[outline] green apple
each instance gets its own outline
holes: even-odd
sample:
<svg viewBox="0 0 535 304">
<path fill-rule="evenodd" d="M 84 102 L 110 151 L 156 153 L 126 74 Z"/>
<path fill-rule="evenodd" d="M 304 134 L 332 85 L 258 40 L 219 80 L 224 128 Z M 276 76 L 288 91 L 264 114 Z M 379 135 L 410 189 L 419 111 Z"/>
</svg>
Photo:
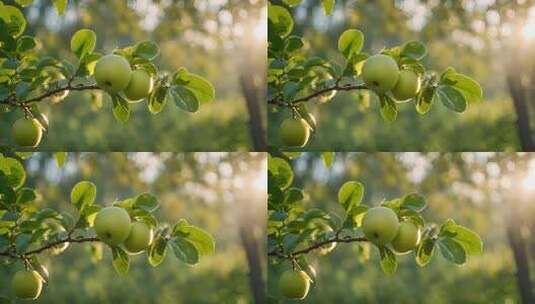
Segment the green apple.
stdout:
<svg viewBox="0 0 535 304">
<path fill-rule="evenodd" d="M 38 272 L 34 271 L 29 271 L 23 270 L 17 272 L 14 276 L 12 280 L 12 287 L 17 297 L 25 299 L 37 299 L 41 293 L 42 287 L 42 279 Z"/>
<path fill-rule="evenodd" d="M 149 73 L 142 69 L 138 69 L 133 71 L 130 81 L 128 85 L 124 91 L 126 97 L 131 101 L 139 101 L 147 97 L 151 93 L 153 86 L 153 81 Z"/>
<path fill-rule="evenodd" d="M 420 239 L 420 231 L 418 227 L 413 223 L 408 221 L 400 222 L 399 230 L 397 235 L 392 242 L 392 246 L 396 253 L 402 254 L 407 253 L 416 248 Z"/>
<path fill-rule="evenodd" d="M 399 221 L 397 215 L 392 209 L 385 207 L 376 207 L 368 210 L 363 218 L 362 224 L 362 228 L 365 235 L 370 241 L 378 245 L 383 245 L 392 241 L 397 235 L 399 228 Z"/>
<path fill-rule="evenodd" d="M 379 54 L 370 57 L 365 61 L 362 70 L 362 77 L 367 86 L 374 91 L 381 93 L 385 93 L 393 89 L 398 81 L 399 75 L 399 68 L 396 62 L 392 57 L 383 54 Z"/>
<path fill-rule="evenodd" d="M 145 249 L 151 244 L 153 237 L 153 233 L 151 228 L 146 224 L 142 222 L 134 222 L 132 225 L 131 230 L 128 237 L 124 242 L 124 246 L 127 251 L 134 254 L 142 252 Z"/>
<path fill-rule="evenodd" d="M 399 101 L 404 101 L 415 97 L 418 93 L 420 89 L 421 84 L 420 79 L 416 73 L 410 70 L 402 70 L 400 73 L 399 79 L 396 85 L 392 90 L 392 93 L 395 99 Z"/>
<path fill-rule="evenodd" d="M 280 136 L 283 144 L 287 146 L 300 147 L 305 146 L 308 141 L 310 134 L 310 128 L 308 124 L 305 120 L 301 118 L 297 119 L 291 118 L 286 118 L 282 123 L 280 127 Z"/>
<path fill-rule="evenodd" d="M 323 238 L 318 240 L 320 241 L 325 240 L 329 238 L 329 234 L 333 234 L 332 232 L 334 231 L 330 226 L 324 223 L 318 223 L 316 224 L 320 233 L 326 237 Z M 329 254 L 332 250 L 334 250 L 336 246 L 336 242 L 331 242 L 333 243 L 326 244 L 322 246 L 318 249 L 318 253 L 321 255 L 325 255 Z"/>
<path fill-rule="evenodd" d="M 104 242 L 110 245 L 118 245 L 126 240 L 129 235 L 131 227 L 131 221 L 128 213 L 122 208 L 112 206 L 101 209 L 97 214 L 94 221 L 94 229 L 99 238 Z"/>
<path fill-rule="evenodd" d="M 16 144 L 22 147 L 36 147 L 40 143 L 42 136 L 42 127 L 37 119 L 33 119 L 19 118 L 14 124 L 12 128 L 12 135 Z"/>
<path fill-rule="evenodd" d="M 306 272 L 302 271 L 298 271 L 288 270 L 283 273 L 280 278 L 279 285 L 280 290 L 285 297 L 292 299 L 304 299 L 307 295 L 309 290 L 310 284 L 310 279 Z"/>
<path fill-rule="evenodd" d="M 125 89 L 129 84 L 132 72 L 129 62 L 122 56 L 112 54 L 101 57 L 97 62 L 94 71 L 94 76 L 97 83 L 101 88 L 111 94 L 114 94 Z"/>
</svg>

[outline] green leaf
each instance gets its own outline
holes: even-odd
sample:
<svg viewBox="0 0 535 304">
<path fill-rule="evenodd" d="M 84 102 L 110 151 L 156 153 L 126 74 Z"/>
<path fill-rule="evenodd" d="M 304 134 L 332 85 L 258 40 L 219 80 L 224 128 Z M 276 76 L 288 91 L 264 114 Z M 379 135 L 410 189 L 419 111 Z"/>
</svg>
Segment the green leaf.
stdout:
<svg viewBox="0 0 535 304">
<path fill-rule="evenodd" d="M 29 51 L 35 48 L 36 46 L 36 42 L 34 38 L 30 36 L 21 36 L 17 41 L 17 52 L 19 53 L 23 53 L 27 51 Z"/>
<path fill-rule="evenodd" d="M 354 181 L 350 181 L 343 184 L 340 188 L 338 192 L 338 202 L 345 208 L 346 212 L 350 212 L 354 207 L 360 205 L 364 195 L 364 186 L 359 182 Z"/>
<path fill-rule="evenodd" d="M 0 171 L 4 174 L 7 179 L 7 186 L 8 186 L 14 189 L 18 189 L 25 183 L 26 179 L 26 173 L 21 163 L 17 160 L 13 158 L 7 158 L 0 155 Z"/>
<path fill-rule="evenodd" d="M 293 31 L 294 23 L 293 19 L 291 15 L 287 9 L 281 6 L 273 5 L 269 2 L 268 7 L 268 27 L 270 32 L 280 37 L 285 37 L 289 35 Z"/>
<path fill-rule="evenodd" d="M 154 267 L 158 266 L 163 260 L 165 258 L 167 251 L 167 240 L 160 236 L 153 241 L 148 250 L 148 260 L 150 264 Z"/>
<path fill-rule="evenodd" d="M 129 119 L 130 115 L 130 104 L 123 98 L 118 95 L 113 95 L 112 98 L 113 106 L 112 110 L 115 118 L 116 118 L 116 120 L 122 123 L 126 123 Z"/>
<path fill-rule="evenodd" d="M 14 6 L 6 5 L 2 5 L 0 11 L 0 18 L 6 23 L 9 35 L 13 37 L 17 37 L 21 35 L 24 31 L 26 27 L 27 23 L 22 12 L 18 8 Z"/>
<path fill-rule="evenodd" d="M 304 192 L 302 189 L 296 188 L 290 188 L 285 191 L 284 196 L 284 204 L 288 204 L 289 205 L 303 200 L 304 198 Z"/>
<path fill-rule="evenodd" d="M 52 1 L 54 6 L 55 7 L 58 14 L 58 15 L 62 15 L 64 12 L 68 2 L 68 0 L 54 0 Z"/>
<path fill-rule="evenodd" d="M 483 91 L 481 85 L 473 79 L 465 75 L 458 73 L 451 69 L 446 71 L 442 77 L 441 83 L 449 85 L 453 87 L 462 93 L 468 103 L 472 103 L 481 102 L 483 95 Z"/>
<path fill-rule="evenodd" d="M 153 42 L 149 41 L 144 41 L 137 44 L 133 53 L 133 56 L 143 58 L 148 60 L 152 60 L 156 57 L 157 57 L 159 53 L 159 49 L 158 45 Z"/>
<path fill-rule="evenodd" d="M 466 261 L 466 253 L 463 247 L 459 243 L 454 240 L 450 238 L 441 238 L 438 242 L 438 246 L 443 257 L 449 261 L 458 265 L 463 265 Z"/>
<path fill-rule="evenodd" d="M 70 195 L 72 203 L 76 206 L 78 210 L 83 211 L 86 207 L 90 206 L 94 203 L 96 196 L 96 190 L 97 192 L 96 185 L 91 182 L 87 181 L 83 181 L 76 184 L 73 188 Z"/>
<path fill-rule="evenodd" d="M 200 255 L 204 256 L 207 255 L 212 255 L 215 251 L 215 241 L 211 235 L 207 232 L 200 228 L 193 226 L 190 225 L 186 226 L 175 226 L 175 230 L 173 232 L 173 236 L 183 238 L 194 245 L 197 249 Z"/>
<path fill-rule="evenodd" d="M 186 87 L 180 85 L 172 86 L 172 90 L 171 92 L 174 98 L 175 104 L 181 109 L 188 112 L 197 112 L 199 108 L 200 104 L 194 93 Z"/>
<path fill-rule="evenodd" d="M 467 228 L 456 224 L 452 221 L 447 221 L 442 227 L 439 235 L 451 238 L 461 245 L 465 250 L 468 255 L 480 255 L 483 251 L 483 243 L 481 239 L 478 234 Z"/>
<path fill-rule="evenodd" d="M 209 81 L 202 77 L 198 75 L 188 72 L 184 69 L 179 69 L 175 74 L 173 78 L 173 85 L 180 85 L 186 88 L 194 94 L 197 99 L 201 104 L 208 103 L 213 101 L 215 97 L 215 89 Z"/>
<path fill-rule="evenodd" d="M 199 253 L 194 245 L 188 241 L 182 238 L 174 238 L 170 243 L 176 257 L 187 264 L 194 265 L 198 263 L 199 259 Z"/>
<path fill-rule="evenodd" d="M 401 208 L 404 208 L 419 212 L 424 209 L 427 203 L 426 202 L 425 198 L 421 195 L 417 193 L 411 193 L 404 196 L 401 204 Z"/>
<path fill-rule="evenodd" d="M 134 208 L 138 208 L 144 210 L 148 212 L 153 212 L 159 205 L 158 199 L 153 195 L 149 193 L 143 193 L 136 197 L 134 204 Z"/>
<path fill-rule="evenodd" d="M 112 251 L 112 263 L 117 273 L 122 274 L 127 274 L 129 270 L 129 259 L 128 255 L 122 248 L 114 246 L 115 247 L 111 247 Z"/>
<path fill-rule="evenodd" d="M 338 41 L 338 49 L 343 55 L 348 60 L 355 55 L 359 54 L 362 49 L 364 42 L 364 35 L 360 30 L 353 29 L 343 32 Z"/>
<path fill-rule="evenodd" d="M 21 205 L 32 202 L 36 199 L 37 196 L 35 190 L 34 190 L 30 188 L 21 188 L 17 193 L 16 205 Z"/>
<path fill-rule="evenodd" d="M 71 51 L 80 59 L 93 52 L 96 44 L 96 33 L 91 30 L 83 29 L 76 32 L 72 37 L 70 47 L 71 45 Z"/>
<path fill-rule="evenodd" d="M 25 7 L 31 4 L 34 0 L 15 0 L 16 3 L 23 7 Z"/>
<path fill-rule="evenodd" d="M 63 167 L 67 158 L 67 152 L 56 152 L 54 154 L 58 167 Z"/>
<path fill-rule="evenodd" d="M 422 239 L 422 240 L 419 244 L 416 251 L 416 261 L 418 265 L 422 267 L 428 264 L 434 253 L 435 244 L 434 240 L 427 237 L 426 237 Z"/>
<path fill-rule="evenodd" d="M 335 4 L 335 0 L 321 0 L 322 5 L 326 15 L 331 15 L 333 11 Z"/>
<path fill-rule="evenodd" d="M 167 103 L 169 96 L 168 92 L 168 88 L 163 86 L 159 86 L 149 95 L 148 102 L 148 107 L 149 111 L 153 114 L 157 114 L 161 112 L 161 111 Z"/>
<path fill-rule="evenodd" d="M 436 89 L 435 94 L 435 98 L 437 98 L 448 108 L 454 111 L 461 113 L 466 110 L 466 101 L 463 95 L 457 90 L 454 87 L 446 85 L 441 85 Z"/>
<path fill-rule="evenodd" d="M 386 95 L 380 95 L 380 111 L 383 118 L 385 120 L 388 122 L 393 122 L 396 120 L 398 112 L 397 107 L 397 106 L 394 100 L 388 96 Z"/>
<path fill-rule="evenodd" d="M 395 254 L 388 248 L 383 246 L 379 247 L 381 261 L 380 262 L 381 268 L 383 272 L 388 274 L 392 274 L 396 272 L 398 266 Z"/>
<path fill-rule="evenodd" d="M 421 42 L 417 41 L 410 41 L 403 45 L 401 52 L 401 56 L 410 58 L 418 61 L 423 59 L 427 54 L 427 48 Z"/>
<path fill-rule="evenodd" d="M 435 93 L 435 89 L 431 86 L 427 86 L 422 89 L 418 94 L 416 98 L 416 109 L 418 113 L 423 115 L 424 114 L 428 112 L 431 107 L 433 102 L 433 98 Z"/>
<path fill-rule="evenodd" d="M 289 164 L 284 159 L 275 157 L 268 157 L 268 170 L 273 176 L 272 180 L 274 184 L 282 189 L 286 189 L 292 184 L 293 180 L 293 172 Z"/>
<path fill-rule="evenodd" d="M 328 168 L 329 168 L 332 166 L 334 159 L 335 156 L 335 152 L 322 152 L 321 155 L 323 161 L 325 166 Z"/>
</svg>

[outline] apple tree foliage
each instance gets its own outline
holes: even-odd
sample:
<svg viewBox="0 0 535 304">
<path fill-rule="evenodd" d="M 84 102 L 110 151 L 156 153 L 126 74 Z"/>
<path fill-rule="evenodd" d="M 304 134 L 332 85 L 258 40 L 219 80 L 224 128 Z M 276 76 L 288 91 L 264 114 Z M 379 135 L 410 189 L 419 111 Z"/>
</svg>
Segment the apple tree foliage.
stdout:
<svg viewBox="0 0 535 304">
<path fill-rule="evenodd" d="M 308 255 L 319 256 L 329 254 L 334 250 L 342 250 L 344 242 L 358 245 L 362 260 L 367 260 L 371 247 L 376 247 L 380 258 L 380 267 L 384 273 L 393 274 L 397 271 L 398 260 L 403 254 L 396 253 L 391 243 L 382 245 L 371 242 L 365 235 L 362 228 L 363 219 L 371 206 L 362 203 L 365 189 L 360 181 L 347 181 L 340 186 L 337 197 L 332 200 L 337 201 L 343 211 L 338 213 L 307 207 L 306 200 L 307 195 L 303 189 L 293 186 L 294 172 L 288 160 L 299 156 L 299 152 L 269 155 L 268 162 L 268 253 L 270 265 L 289 264 L 294 271 L 305 271 L 311 279 L 315 281 L 315 271 L 309 264 L 307 259 Z M 415 248 L 411 251 L 417 265 L 422 267 L 428 264 L 436 252 L 440 253 L 446 260 L 460 266 L 465 264 L 469 256 L 481 254 L 483 250 L 483 244 L 478 234 L 450 219 L 445 220 L 441 225 L 426 222 L 422 214 L 426 206 L 426 199 L 418 193 L 409 193 L 401 197 L 382 201 L 379 205 L 390 209 L 395 212 L 400 222 L 412 222 L 421 232 L 419 241 Z M 329 168 L 332 164 L 335 156 L 333 152 L 326 152 L 321 154 L 324 164 Z M 332 229 L 325 229 L 326 225 Z"/>
<path fill-rule="evenodd" d="M 0 112 L 22 111 L 25 117 L 37 119 L 45 131 L 48 129 L 48 120 L 39 110 L 39 102 L 58 103 L 73 91 L 91 91 L 92 100 L 100 100 L 102 89 L 97 85 L 93 76 L 96 63 L 103 55 L 95 50 L 97 35 L 90 29 L 81 29 L 72 36 L 70 48 L 76 60 L 70 61 L 65 58 L 54 58 L 44 55 L 39 48 L 38 38 L 25 34 L 27 22 L 24 15 L 18 7 L 7 5 L 0 1 Z M 188 112 L 197 112 L 202 104 L 213 101 L 215 94 L 213 85 L 201 76 L 191 73 L 185 68 L 180 68 L 173 73 L 160 71 L 154 62 L 159 53 L 158 45 L 150 41 L 143 41 L 136 44 L 115 49 L 113 53 L 126 58 L 133 69 L 144 69 L 154 79 L 154 87 L 148 96 L 146 105 L 149 112 L 157 115 L 168 102 L 173 102 L 181 109 Z M 127 122 L 131 115 L 132 104 L 125 97 L 123 92 L 115 94 L 109 94 L 111 98 L 113 115 L 121 123 Z M 68 0 L 53 1 L 58 14 L 63 14 Z M 14 1 L 23 7 L 30 5 L 33 1 Z"/>
<path fill-rule="evenodd" d="M 104 247 L 111 251 L 113 268 L 120 274 L 128 274 L 131 256 L 122 245 L 112 246 L 103 242 L 97 237 L 93 226 L 96 215 L 105 206 L 95 203 L 97 188 L 91 181 L 81 181 L 74 186 L 70 195 L 70 202 L 76 209 L 75 214 L 38 206 L 39 196 L 36 190 L 26 186 L 26 172 L 21 160 L 31 157 L 31 153 L 17 153 L 9 155 L 0 153 L 0 260 L 4 266 L 19 267 L 23 266 L 27 271 L 37 271 L 44 282 L 48 282 L 48 270 L 40 263 L 40 255 L 56 256 L 76 244 L 86 244 L 91 247 L 93 261 L 97 262 L 102 259 Z M 114 201 L 111 205 L 125 209 L 132 221 L 144 223 L 154 231 L 154 238 L 145 250 L 148 263 L 155 267 L 161 263 L 169 252 L 173 252 L 176 257 L 188 265 L 196 265 L 201 257 L 213 254 L 215 250 L 215 242 L 211 234 L 183 219 L 178 220 L 174 225 L 160 222 L 154 213 L 159 207 L 158 199 L 150 193 L 143 193 L 136 196 Z M 64 152 L 55 154 L 57 165 L 63 166 L 67 156 Z M 0 300 L 9 300 L 1 296 Z"/>
<path fill-rule="evenodd" d="M 396 100 L 391 91 L 381 92 L 366 84 L 362 76 L 363 65 L 371 55 L 362 51 L 365 37 L 359 29 L 348 29 L 340 34 L 337 47 L 344 61 L 339 63 L 316 57 L 309 57 L 304 47 L 306 43 L 304 39 L 294 33 L 294 20 L 289 8 L 298 6 L 303 0 L 282 0 L 282 5 L 275 4 L 270 0 L 268 10 L 268 103 L 273 111 L 288 111 L 294 119 L 302 118 L 307 121 L 312 132 L 316 130 L 316 122 L 305 106 L 312 101 L 322 104 L 332 99 L 340 91 L 354 91 L 356 98 L 362 98 L 371 92 L 377 96 L 380 112 L 385 121 L 394 122 L 398 115 L 398 108 L 408 101 L 412 101 L 417 112 L 422 115 L 428 112 L 434 103 L 442 103 L 446 108 L 459 113 L 464 112 L 469 104 L 481 101 L 483 94 L 481 86 L 474 80 L 450 67 L 439 73 L 426 70 L 422 61 L 428 53 L 425 45 L 417 41 L 410 41 L 403 44 L 382 49 L 379 53 L 391 57 L 397 64 L 400 71 L 411 71 L 417 74 L 420 84 L 416 95 L 408 100 Z M 335 5 L 335 0 L 321 0 L 323 8 L 327 15 L 331 14 Z"/>
</svg>

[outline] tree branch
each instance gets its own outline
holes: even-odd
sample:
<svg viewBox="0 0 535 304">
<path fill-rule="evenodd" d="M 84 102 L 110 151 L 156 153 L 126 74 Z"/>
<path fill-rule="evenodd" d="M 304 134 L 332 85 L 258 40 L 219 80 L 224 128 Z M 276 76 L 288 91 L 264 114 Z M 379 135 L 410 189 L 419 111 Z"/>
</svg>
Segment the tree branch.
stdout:
<svg viewBox="0 0 535 304">
<path fill-rule="evenodd" d="M 13 253 L 9 251 L 1 252 L 0 251 L 0 256 L 4 256 L 11 257 L 16 259 L 29 256 L 32 255 L 38 254 L 46 250 L 47 250 L 64 243 L 74 243 L 97 242 L 101 242 L 101 240 L 95 237 L 87 238 L 81 238 L 75 239 L 77 238 L 68 237 L 68 238 L 56 241 L 48 244 L 40 248 L 23 253 L 19 255 Z"/>
<path fill-rule="evenodd" d="M 296 99 L 287 103 L 289 105 L 295 105 L 300 103 L 307 102 L 326 93 L 333 91 L 341 91 L 364 90 L 370 90 L 367 86 L 362 84 L 360 85 L 339 85 L 338 82 L 335 86 L 323 89 L 315 92 L 307 96 Z M 268 100 L 268 103 L 277 105 L 281 106 L 286 104 L 284 102 L 278 101 L 276 99 Z"/>
<path fill-rule="evenodd" d="M 38 102 L 59 93 L 66 91 L 75 91 L 94 90 L 98 90 L 102 88 L 94 84 L 88 85 L 72 85 L 70 82 L 67 86 L 55 89 L 33 98 L 28 99 L 20 102 L 18 102 L 14 99 L 15 97 L 8 98 L 0 101 L 0 104 L 5 104 L 15 106 L 24 106 L 29 104 L 33 102 Z"/>
<path fill-rule="evenodd" d="M 320 248 L 328 244 L 333 243 L 341 243 L 364 242 L 370 241 L 364 237 L 350 237 L 340 238 L 337 236 L 334 238 L 330 239 L 314 244 L 307 248 L 293 252 L 288 255 L 286 255 L 281 252 L 277 250 L 274 250 L 268 253 L 269 256 L 276 256 L 282 258 L 288 258 L 290 259 L 294 257 L 302 254 L 306 254 L 312 251 Z"/>
</svg>

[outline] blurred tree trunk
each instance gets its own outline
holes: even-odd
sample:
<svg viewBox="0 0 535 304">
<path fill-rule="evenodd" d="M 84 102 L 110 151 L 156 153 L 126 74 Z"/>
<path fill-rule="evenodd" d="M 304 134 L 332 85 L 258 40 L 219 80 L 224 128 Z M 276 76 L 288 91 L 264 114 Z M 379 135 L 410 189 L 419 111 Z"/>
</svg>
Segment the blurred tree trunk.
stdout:
<svg viewBox="0 0 535 304">
<path fill-rule="evenodd" d="M 535 299 L 532 292 L 533 288 L 529 273 L 530 269 L 525 240 L 520 233 L 518 217 L 513 214 L 509 219 L 507 230 L 507 237 L 512 250 L 516 268 L 516 275 L 519 292 L 522 300 L 522 303 L 527 304 L 535 303 Z"/>
<path fill-rule="evenodd" d="M 245 70 L 240 77 L 240 82 L 244 97 L 245 97 L 247 108 L 249 115 L 249 126 L 250 134 L 253 144 L 253 151 L 266 151 L 267 149 L 266 134 L 264 130 L 262 110 L 261 105 L 261 101 L 264 100 L 262 90 L 261 85 L 255 83 L 255 76 Z"/>
<path fill-rule="evenodd" d="M 535 147 L 533 141 L 531 137 L 530 126 L 530 120 L 529 113 L 527 105 L 526 97 L 526 91 L 522 85 L 519 70 L 510 70 L 507 76 L 507 81 L 510 93 L 512 97 L 514 107 L 517 117 L 516 125 L 522 151 L 535 151 Z"/>
<path fill-rule="evenodd" d="M 242 225 L 240 228 L 240 236 L 246 255 L 249 268 L 249 280 L 251 289 L 255 303 L 260 304 L 266 303 L 266 287 L 263 279 L 262 270 L 263 272 L 262 263 L 263 260 L 260 245 L 257 239 L 246 225 Z"/>
</svg>

